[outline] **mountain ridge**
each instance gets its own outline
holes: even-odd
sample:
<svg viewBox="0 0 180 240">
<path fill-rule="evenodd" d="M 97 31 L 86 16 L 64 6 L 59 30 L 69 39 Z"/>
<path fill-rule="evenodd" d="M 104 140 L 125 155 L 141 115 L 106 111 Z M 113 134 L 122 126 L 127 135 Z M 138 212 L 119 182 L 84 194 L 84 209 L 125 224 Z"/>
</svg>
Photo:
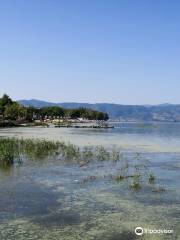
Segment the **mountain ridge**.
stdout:
<svg viewBox="0 0 180 240">
<path fill-rule="evenodd" d="M 176 122 L 180 122 L 180 104 L 175 104 L 165 103 L 157 105 L 128 105 L 112 103 L 85 103 L 71 102 L 67 102 L 57 103 L 34 99 L 30 99 L 28 100 L 24 99 L 18 101 L 21 105 L 28 106 L 33 106 L 38 108 L 50 106 L 60 106 L 66 108 L 77 108 L 81 107 L 90 108 L 98 111 L 107 112 L 110 118 L 112 119 L 116 119 L 124 121 L 161 121 Z"/>
</svg>

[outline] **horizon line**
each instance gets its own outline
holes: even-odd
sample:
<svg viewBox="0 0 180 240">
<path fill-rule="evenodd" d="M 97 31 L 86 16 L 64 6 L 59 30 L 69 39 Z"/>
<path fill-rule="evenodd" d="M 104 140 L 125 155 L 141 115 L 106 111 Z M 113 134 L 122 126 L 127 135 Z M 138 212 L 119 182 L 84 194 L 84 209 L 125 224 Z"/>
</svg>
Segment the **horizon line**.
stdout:
<svg viewBox="0 0 180 240">
<path fill-rule="evenodd" d="M 163 102 L 165 103 L 149 104 L 127 104 L 123 103 L 107 102 L 85 102 L 69 101 L 63 101 L 61 102 L 57 101 L 59 102 L 48 100 L 39 99 L 33 98 L 29 98 L 31 99 L 22 99 L 16 100 L 17 102 L 22 101 L 32 101 L 32 100 L 45 102 L 55 104 L 71 103 L 84 104 L 110 104 L 119 105 L 140 106 L 152 106 L 167 105 L 180 105 L 180 103 L 169 103 Z"/>
</svg>

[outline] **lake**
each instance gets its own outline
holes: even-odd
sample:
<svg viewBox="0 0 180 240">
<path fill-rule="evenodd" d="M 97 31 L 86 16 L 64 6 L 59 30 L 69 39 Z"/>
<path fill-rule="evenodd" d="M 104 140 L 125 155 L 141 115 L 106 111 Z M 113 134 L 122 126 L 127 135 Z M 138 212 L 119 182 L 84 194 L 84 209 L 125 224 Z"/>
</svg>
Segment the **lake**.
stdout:
<svg viewBox="0 0 180 240">
<path fill-rule="evenodd" d="M 108 149 L 116 148 L 122 153 L 121 160 L 116 162 L 110 161 L 93 161 L 83 166 L 75 163 L 63 162 L 59 159 L 54 159 L 30 161 L 5 169 L 0 168 L 0 239 L 5 240 L 45 239 L 76 240 L 117 240 L 150 239 L 180 239 L 180 123 L 110 123 L 115 125 L 115 129 L 98 129 L 50 128 L 37 127 L 31 128 L 25 127 L 0 129 L 0 137 L 34 138 L 38 138 L 70 142 L 79 146 L 90 146 L 101 145 Z M 131 188 L 132 180 L 131 176 L 119 182 L 115 178 L 122 169 L 122 161 L 131 165 L 136 169 L 139 164 L 142 177 L 140 181 L 142 187 L 136 191 Z M 133 230 L 137 227 L 149 229 L 168 229 L 173 230 L 173 234 L 144 234 L 143 238 L 136 235 Z M 148 173 L 153 173 L 155 181 L 151 182 L 145 181 Z"/>
</svg>

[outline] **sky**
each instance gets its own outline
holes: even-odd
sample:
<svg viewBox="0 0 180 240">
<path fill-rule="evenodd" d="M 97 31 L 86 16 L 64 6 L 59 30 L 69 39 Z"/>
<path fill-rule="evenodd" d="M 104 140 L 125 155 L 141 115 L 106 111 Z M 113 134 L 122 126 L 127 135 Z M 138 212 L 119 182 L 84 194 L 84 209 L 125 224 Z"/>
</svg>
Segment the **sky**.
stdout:
<svg viewBox="0 0 180 240">
<path fill-rule="evenodd" d="M 55 102 L 87 102 L 96 103 L 101 102 L 127 104 L 147 104 L 180 103 L 180 1 L 176 0 L 58 0 L 0 0 L 0 95 L 6 93 L 16 100 L 23 99 L 37 99 Z"/>
</svg>

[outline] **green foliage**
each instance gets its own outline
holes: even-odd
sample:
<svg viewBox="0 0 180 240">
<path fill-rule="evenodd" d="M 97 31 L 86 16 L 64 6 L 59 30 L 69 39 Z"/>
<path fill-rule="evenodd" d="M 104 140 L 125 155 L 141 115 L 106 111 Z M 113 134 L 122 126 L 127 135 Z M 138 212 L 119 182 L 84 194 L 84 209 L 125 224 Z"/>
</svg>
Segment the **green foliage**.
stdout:
<svg viewBox="0 0 180 240">
<path fill-rule="evenodd" d="M 6 106 L 6 108 L 4 114 L 4 115 L 6 119 L 15 120 L 21 119 L 21 118 L 25 119 L 26 117 L 27 112 L 26 108 L 22 106 L 15 102 L 10 105 Z"/>
<path fill-rule="evenodd" d="M 122 156 L 121 156 L 119 151 L 114 148 L 113 147 L 111 157 L 114 162 L 118 161 L 121 157 L 122 159 Z"/>
<path fill-rule="evenodd" d="M 27 112 L 26 118 L 28 121 L 32 121 L 37 118 L 40 118 L 40 110 L 34 107 L 31 106 L 26 108 Z"/>
<path fill-rule="evenodd" d="M 132 184 L 131 183 L 130 188 L 136 191 L 140 190 L 142 187 L 139 180 L 134 180 Z"/>
<path fill-rule="evenodd" d="M 40 108 L 35 108 L 31 106 L 29 107 L 24 107 L 16 102 L 13 102 L 9 96 L 5 94 L 4 94 L 2 98 L 0 98 L 0 113 L 3 117 L 3 119 L 14 120 L 22 119 L 29 121 L 29 122 L 35 120 L 35 119 L 42 120 L 46 118 L 52 119 L 57 118 L 65 118 L 63 117 L 75 119 L 80 118 L 92 120 L 108 120 L 108 114 L 106 113 L 101 112 L 85 108 L 69 109 L 65 109 L 61 107 L 57 106 L 52 106 Z"/>
<path fill-rule="evenodd" d="M 101 112 L 90 109 L 84 108 L 79 108 L 77 109 L 67 109 L 65 114 L 66 116 L 66 117 L 74 119 L 79 118 L 87 119 L 92 120 L 104 120 L 104 121 L 108 120 L 108 114 L 106 113 Z"/>
<path fill-rule="evenodd" d="M 3 106 L 11 105 L 13 102 L 12 100 L 8 95 L 4 94 L 0 100 L 0 105 Z"/>
<path fill-rule="evenodd" d="M 127 159 L 123 157 L 121 158 L 121 162 L 120 167 L 118 170 L 118 174 L 114 177 L 113 177 L 115 181 L 119 183 L 125 180 L 126 180 L 131 190 L 136 191 L 138 191 L 143 188 L 144 184 L 147 185 L 147 184 L 153 186 L 152 192 L 158 192 L 158 188 L 155 187 L 156 179 L 155 175 L 150 171 L 148 167 L 149 161 L 143 158 L 142 157 L 140 153 L 136 153 L 133 160 L 135 161 L 131 162 Z"/>
<path fill-rule="evenodd" d="M 126 176 L 122 175 L 117 175 L 116 177 L 115 175 L 115 179 L 118 183 L 119 182 L 127 178 Z"/>
<path fill-rule="evenodd" d="M 7 95 L 5 93 L 1 99 L 0 97 L 0 113 L 3 117 L 3 121 L 4 119 L 13 120 L 18 120 L 24 118 L 25 120 L 27 112 L 26 108 L 22 106 L 16 102 L 13 102 L 11 98 Z"/>
<path fill-rule="evenodd" d="M 96 149 L 96 156 L 97 160 L 102 160 L 100 161 L 109 160 L 111 159 L 111 155 L 110 155 L 109 151 L 108 151 L 102 146 L 97 146 Z"/>
<path fill-rule="evenodd" d="M 9 127 L 17 127 L 18 126 L 16 122 L 15 121 L 11 121 L 7 120 L 9 121 L 0 121 L 0 128 Z"/>
<path fill-rule="evenodd" d="M 3 98 L 0 98 L 0 114 L 4 114 L 4 112 L 7 106 L 10 106 L 13 102 L 9 96 L 5 94 L 1 97 Z"/>
<path fill-rule="evenodd" d="M 109 160 L 113 159 L 113 151 L 107 150 L 103 146 L 93 147 L 86 147 L 79 148 L 78 146 L 68 143 L 61 142 L 57 141 L 56 142 L 52 141 L 36 139 L 27 139 L 5 138 L 0 138 L 0 165 L 11 165 L 17 160 L 18 162 L 23 159 L 26 158 L 33 160 L 43 159 L 49 157 L 56 157 L 63 161 L 74 162 L 78 163 L 82 161 L 86 162 L 90 160 Z"/>
<path fill-rule="evenodd" d="M 150 184 L 154 184 L 155 182 L 155 177 L 153 173 L 150 173 L 149 178 L 149 182 Z"/>
<path fill-rule="evenodd" d="M 38 159 L 42 159 L 46 157 L 51 155 L 52 156 L 56 155 L 60 145 L 58 142 L 49 141 L 45 140 L 31 139 L 26 139 L 6 138 L 0 138 L 0 166 L 9 166 L 13 165 L 15 161 L 19 162 L 23 159 L 21 158 L 26 158 L 26 157 L 32 160 Z"/>
<path fill-rule="evenodd" d="M 151 172 L 148 174 L 146 174 L 145 169 L 142 165 L 138 164 L 134 164 L 130 162 L 114 149 L 106 149 L 102 146 L 95 147 L 91 146 L 79 147 L 73 144 L 56 141 L 52 141 L 37 139 L 27 139 L 5 138 L 0 138 L 0 167 L 10 167 L 15 163 L 17 164 L 25 162 L 28 160 L 35 161 L 39 161 L 51 159 L 68 163 L 73 163 L 80 164 L 79 167 L 82 167 L 94 161 L 114 161 L 114 152 L 116 151 L 116 161 L 118 161 L 119 168 L 117 169 L 118 173 L 116 176 L 112 176 L 114 180 L 119 183 L 125 180 L 132 191 L 138 191 L 143 188 L 143 184 L 147 185 L 147 183 L 152 184 L 153 182 L 153 188 L 151 187 L 153 192 L 162 192 L 165 190 L 161 187 L 157 187 L 154 183 L 155 183 L 155 175 Z M 89 180 L 93 180 L 95 178 L 90 176 Z M 137 158 L 137 155 L 134 157 Z"/>
<path fill-rule="evenodd" d="M 93 148 L 89 146 L 85 146 L 83 150 L 82 151 L 82 159 L 91 160 L 93 157 Z"/>
<path fill-rule="evenodd" d="M 15 139 L 7 139 L 2 138 L 1 140 L 0 138 L 0 166 L 6 167 L 12 165 L 14 162 L 14 160 L 17 156 L 17 143 L 13 140 Z"/>
<path fill-rule="evenodd" d="M 54 118 L 60 117 L 64 117 L 64 109 L 60 107 L 56 106 L 51 106 L 53 107 L 45 107 L 41 108 L 39 112 L 42 117 L 44 118 L 46 116 L 50 118 L 56 117 Z"/>
</svg>

